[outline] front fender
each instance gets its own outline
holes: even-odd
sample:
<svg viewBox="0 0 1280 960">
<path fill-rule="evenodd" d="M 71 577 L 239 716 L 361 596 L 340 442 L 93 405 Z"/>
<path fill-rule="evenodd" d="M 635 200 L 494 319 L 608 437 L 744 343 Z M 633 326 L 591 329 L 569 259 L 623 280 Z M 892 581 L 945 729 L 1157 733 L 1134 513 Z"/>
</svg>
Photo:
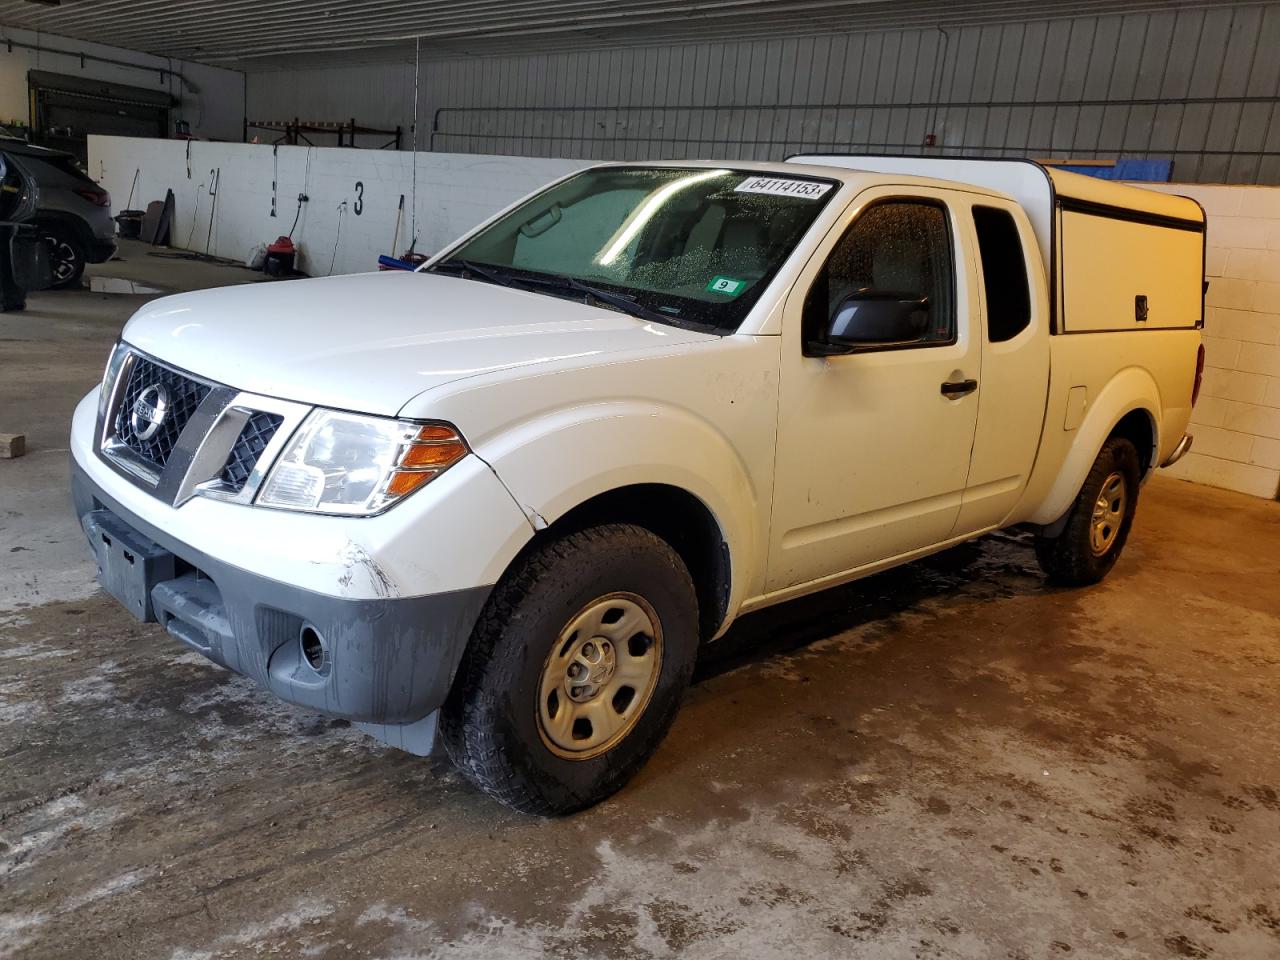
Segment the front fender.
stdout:
<svg viewBox="0 0 1280 960">
<path fill-rule="evenodd" d="M 651 401 L 613 401 L 550 411 L 486 439 L 476 453 L 488 463 L 537 526 L 550 525 L 577 506 L 603 493 L 640 484 L 665 484 L 691 493 L 708 508 L 728 545 L 733 569 L 729 610 L 736 610 L 746 592 L 752 567 L 748 558 L 759 557 L 763 542 L 757 525 L 761 500 L 743 460 L 726 437 L 711 424 L 680 407 Z"/>
<path fill-rule="evenodd" d="M 1070 509 L 1102 447 L 1120 420 L 1132 411 L 1143 410 L 1150 419 L 1156 450 L 1160 449 L 1161 431 L 1159 412 L 1163 409 L 1157 384 L 1149 372 L 1139 367 L 1127 367 L 1116 374 L 1103 388 L 1089 406 L 1083 421 L 1077 429 L 1055 480 L 1040 505 L 1028 519 L 1031 523 L 1049 525 L 1060 519 Z"/>
</svg>

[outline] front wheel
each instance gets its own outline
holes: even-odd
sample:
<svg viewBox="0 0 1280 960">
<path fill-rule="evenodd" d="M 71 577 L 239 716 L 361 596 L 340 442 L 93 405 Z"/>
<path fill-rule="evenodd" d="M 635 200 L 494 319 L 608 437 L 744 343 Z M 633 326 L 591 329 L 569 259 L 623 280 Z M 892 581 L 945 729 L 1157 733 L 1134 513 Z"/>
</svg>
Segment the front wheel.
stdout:
<svg viewBox="0 0 1280 960">
<path fill-rule="evenodd" d="M 1128 537 L 1136 512 L 1141 474 L 1139 458 L 1136 449 L 1127 438 L 1112 436 L 1102 448 L 1069 513 L 1065 525 L 1055 537 L 1038 536 L 1035 545 L 1037 560 L 1052 583 L 1074 586 L 1090 585 L 1101 581 L 1116 563 Z"/>
<path fill-rule="evenodd" d="M 641 526 L 608 523 L 574 533 L 537 548 L 500 582 L 486 605 L 441 714 L 441 737 L 448 753 L 465 776 L 487 794 L 518 810 L 545 815 L 566 814 L 593 805 L 620 789 L 648 760 L 670 727 L 693 671 L 698 645 L 698 609 L 693 583 L 679 555 L 663 540 Z"/>
</svg>

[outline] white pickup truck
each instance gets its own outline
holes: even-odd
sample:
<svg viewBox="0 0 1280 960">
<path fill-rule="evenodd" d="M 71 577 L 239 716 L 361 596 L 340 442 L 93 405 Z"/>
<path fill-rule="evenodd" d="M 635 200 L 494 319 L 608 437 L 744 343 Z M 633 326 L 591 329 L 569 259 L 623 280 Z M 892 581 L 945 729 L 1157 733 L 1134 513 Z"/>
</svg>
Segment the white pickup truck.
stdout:
<svg viewBox="0 0 1280 960">
<path fill-rule="evenodd" d="M 382 740 L 423 755 L 439 740 L 473 783 L 508 805 L 542 814 L 580 810 L 619 789 L 653 753 L 674 718 L 699 652 L 743 614 L 909 561 L 999 528 L 1030 524 L 1043 570 L 1060 584 L 1094 584 L 1115 564 L 1129 532 L 1143 479 L 1184 453 L 1202 365 L 1204 214 L 1195 201 L 1057 172 L 1029 162 L 815 156 L 784 163 L 604 164 L 569 176 L 487 221 L 417 271 L 215 289 L 151 302 L 127 324 L 101 383 L 77 408 L 72 429 L 74 499 L 107 589 L 141 618 L 290 702 L 356 723 Z"/>
</svg>

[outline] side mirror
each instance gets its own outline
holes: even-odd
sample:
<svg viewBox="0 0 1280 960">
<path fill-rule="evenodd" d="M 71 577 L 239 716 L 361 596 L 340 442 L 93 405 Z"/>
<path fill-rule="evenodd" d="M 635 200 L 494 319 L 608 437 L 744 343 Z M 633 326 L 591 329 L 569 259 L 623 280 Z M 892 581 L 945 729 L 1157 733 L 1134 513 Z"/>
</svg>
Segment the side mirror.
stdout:
<svg viewBox="0 0 1280 960">
<path fill-rule="evenodd" d="M 854 348 L 881 345 L 913 343 L 923 339 L 930 319 L 930 304 L 928 298 L 909 292 L 869 289 L 861 289 L 842 300 L 832 315 L 826 334 L 827 343 L 836 348 Z"/>
</svg>

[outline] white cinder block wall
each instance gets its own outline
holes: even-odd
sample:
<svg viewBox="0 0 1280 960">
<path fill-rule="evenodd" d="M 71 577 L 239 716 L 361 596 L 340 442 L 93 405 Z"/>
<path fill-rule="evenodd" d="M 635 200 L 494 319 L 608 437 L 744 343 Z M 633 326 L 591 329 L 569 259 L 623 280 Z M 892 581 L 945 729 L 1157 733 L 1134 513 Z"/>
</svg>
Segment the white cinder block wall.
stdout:
<svg viewBox="0 0 1280 960">
<path fill-rule="evenodd" d="M 1201 397 L 1192 417 L 1193 452 L 1168 472 L 1182 478 L 1274 499 L 1280 490 L 1280 188 L 1268 187 L 1173 184 L 1156 188 L 1193 197 L 1204 206 L 1208 219 L 1207 275 L 1210 282 L 1205 323 L 1206 369 Z"/>
<path fill-rule="evenodd" d="M 412 210 L 415 158 L 413 152 L 280 146 L 93 136 L 89 138 L 89 173 L 111 192 L 114 209 L 144 209 L 149 201 L 163 200 L 169 188 L 176 195 L 173 246 L 243 261 L 253 246 L 289 234 L 297 215 L 293 238 L 300 249 L 299 269 L 314 276 L 376 270 L 378 254 L 391 253 L 400 198 L 404 195 L 405 209 L 398 253 L 408 248 L 416 224 L 418 252 L 430 253 L 526 194 L 559 177 L 588 165 L 590 161 L 463 154 L 417 153 L 417 217 Z M 298 194 L 310 197 L 299 213 Z M 216 202 L 209 189 L 216 181 Z"/>
</svg>

